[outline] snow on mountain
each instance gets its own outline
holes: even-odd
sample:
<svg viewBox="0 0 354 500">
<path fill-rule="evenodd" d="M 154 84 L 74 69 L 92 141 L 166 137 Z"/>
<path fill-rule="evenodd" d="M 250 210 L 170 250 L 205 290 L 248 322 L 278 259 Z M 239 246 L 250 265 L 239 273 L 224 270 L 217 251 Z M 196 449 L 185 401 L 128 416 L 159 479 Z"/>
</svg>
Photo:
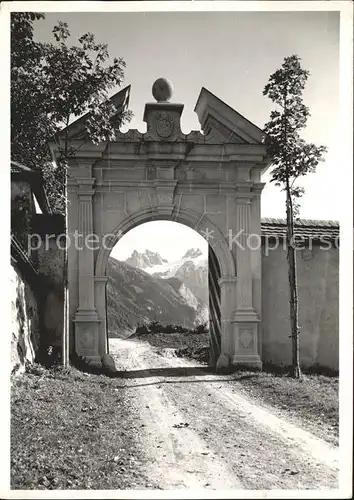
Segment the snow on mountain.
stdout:
<svg viewBox="0 0 354 500">
<path fill-rule="evenodd" d="M 188 250 L 182 258 L 182 260 L 189 259 L 195 259 L 203 255 L 201 250 L 198 248 L 192 248 Z"/>
<path fill-rule="evenodd" d="M 208 304 L 208 259 L 199 248 L 191 248 L 185 253 L 181 259 L 169 262 L 158 254 L 147 250 L 142 255 L 134 251 L 131 257 L 125 262 L 135 267 L 142 269 L 147 273 L 155 277 L 166 279 L 175 277 L 182 281 L 193 294 L 198 299 L 206 305 Z M 149 259 L 144 258 L 149 255 Z"/>
<path fill-rule="evenodd" d="M 139 252 L 134 251 L 131 257 L 125 261 L 126 263 L 139 268 L 152 275 L 164 278 L 174 277 L 181 266 L 187 261 L 192 261 L 196 267 L 202 266 L 207 268 L 207 257 L 203 254 L 199 248 L 190 248 L 182 258 L 171 262 L 169 262 L 158 254 L 147 250 L 142 254 L 137 253 Z M 149 258 L 149 263 L 145 256 L 146 255 L 154 255 L 154 259 Z"/>
<path fill-rule="evenodd" d="M 159 253 L 150 251 L 151 250 L 146 249 L 144 253 L 140 253 L 134 250 L 131 256 L 125 262 L 130 265 L 137 268 L 142 269 L 150 268 L 150 267 L 162 265 L 167 264 L 167 260 L 161 257 Z"/>
</svg>

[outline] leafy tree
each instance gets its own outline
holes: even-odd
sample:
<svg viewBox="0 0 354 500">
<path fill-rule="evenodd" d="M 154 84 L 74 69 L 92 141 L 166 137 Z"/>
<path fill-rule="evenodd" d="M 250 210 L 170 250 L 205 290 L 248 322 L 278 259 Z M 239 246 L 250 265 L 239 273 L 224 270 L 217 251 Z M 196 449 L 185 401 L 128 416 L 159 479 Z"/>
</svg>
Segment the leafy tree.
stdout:
<svg viewBox="0 0 354 500">
<path fill-rule="evenodd" d="M 97 43 L 93 34 L 89 33 L 83 34 L 78 40 L 78 45 L 69 46 L 70 34 L 67 23 L 59 22 L 52 30 L 54 41 L 49 43 L 36 42 L 33 37 L 33 23 L 46 17 L 39 13 L 16 12 L 11 14 L 11 124 L 12 158 L 26 165 L 43 171 L 47 189 L 54 211 L 65 213 L 65 194 L 66 162 L 71 153 L 68 149 L 66 140 L 58 169 L 53 166 L 46 142 L 58 131 L 69 124 L 72 118 L 89 113 L 85 124 L 89 138 L 96 143 L 101 141 L 114 139 L 117 128 L 132 115 L 129 111 L 118 114 L 114 105 L 107 100 L 109 90 L 121 85 L 124 77 L 125 61 L 121 58 L 114 58 L 110 65 L 107 43 Z"/>
<path fill-rule="evenodd" d="M 299 200 L 304 192 L 303 188 L 295 185 L 296 181 L 307 174 L 315 172 L 318 163 L 323 160 L 323 155 L 326 151 L 325 147 L 305 142 L 300 135 L 300 131 L 305 128 L 310 114 L 309 108 L 303 104 L 303 92 L 310 73 L 301 67 L 300 59 L 296 54 L 285 58 L 281 68 L 271 75 L 262 94 L 268 97 L 277 105 L 277 109 L 271 111 L 269 122 L 265 126 L 265 142 L 268 154 L 273 157 L 274 167 L 271 174 L 271 181 L 284 190 L 286 194 L 286 212 L 287 230 L 286 237 L 289 285 L 290 293 L 290 313 L 292 348 L 292 374 L 296 379 L 301 376 L 299 352 L 298 297 L 296 262 L 296 243 L 294 235 L 294 222 L 299 210 Z"/>
<path fill-rule="evenodd" d="M 49 43 L 36 42 L 33 37 L 33 23 L 46 17 L 39 13 L 18 12 L 11 14 L 11 155 L 13 159 L 28 166 L 42 171 L 50 203 L 53 211 L 65 215 L 65 234 L 67 226 L 67 198 L 66 194 L 67 162 L 72 153 L 69 149 L 67 136 L 58 162 L 54 165 L 46 142 L 64 127 L 68 126 L 72 118 L 88 113 L 85 125 L 88 136 L 94 143 L 115 139 L 115 132 L 123 122 L 129 120 L 131 115 L 129 111 L 120 113 L 108 98 L 108 91 L 122 84 L 124 76 L 125 61 L 121 58 L 114 58 L 110 64 L 107 44 L 96 42 L 93 34 L 89 33 L 83 34 L 78 40 L 78 45 L 69 46 L 68 42 L 70 35 L 67 23 L 59 22 L 52 30 L 54 41 Z M 66 343 L 68 327 L 67 282 L 67 252 L 65 248 L 63 273 L 64 291 L 64 317 L 63 362 L 65 366 L 68 362 Z"/>
</svg>

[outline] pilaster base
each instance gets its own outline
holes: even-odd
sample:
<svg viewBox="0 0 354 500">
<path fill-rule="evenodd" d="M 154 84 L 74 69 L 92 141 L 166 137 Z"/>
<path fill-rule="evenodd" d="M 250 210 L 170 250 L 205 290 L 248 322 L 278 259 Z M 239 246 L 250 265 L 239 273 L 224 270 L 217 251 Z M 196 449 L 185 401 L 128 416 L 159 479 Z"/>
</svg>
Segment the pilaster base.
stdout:
<svg viewBox="0 0 354 500">
<path fill-rule="evenodd" d="M 257 314 L 255 310 L 251 307 L 247 308 L 238 309 L 235 313 L 234 318 L 234 322 L 237 323 L 242 323 L 246 322 L 253 323 L 259 323 L 259 319 Z"/>
<path fill-rule="evenodd" d="M 262 370 L 262 362 L 258 352 L 258 335 L 259 319 L 254 309 L 251 307 L 237 310 L 234 317 L 234 329 L 235 335 L 234 354 L 230 363 L 234 366 L 245 366 L 253 369 Z"/>
<path fill-rule="evenodd" d="M 100 321 L 95 310 L 83 310 L 78 309 L 74 319 L 75 329 L 75 350 L 77 355 L 89 358 L 93 358 L 97 357 L 101 359 L 99 351 L 99 339 L 98 326 Z"/>
</svg>

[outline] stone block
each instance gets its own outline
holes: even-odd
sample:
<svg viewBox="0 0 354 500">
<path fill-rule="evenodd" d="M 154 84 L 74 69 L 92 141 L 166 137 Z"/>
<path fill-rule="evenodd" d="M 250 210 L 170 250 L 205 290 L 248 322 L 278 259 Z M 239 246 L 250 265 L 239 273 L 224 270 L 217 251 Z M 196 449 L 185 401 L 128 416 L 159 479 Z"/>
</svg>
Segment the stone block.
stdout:
<svg viewBox="0 0 354 500">
<path fill-rule="evenodd" d="M 204 177 L 206 180 L 210 180 L 222 182 L 227 180 L 226 173 L 224 170 L 222 170 L 215 168 L 205 168 L 203 174 L 204 172 Z"/>
<path fill-rule="evenodd" d="M 141 211 L 141 210 L 143 206 L 142 199 L 142 195 L 140 190 L 136 190 L 136 191 L 131 190 L 126 192 L 126 210 L 128 214 L 132 214 Z"/>
<path fill-rule="evenodd" d="M 113 210 L 111 211 L 106 213 L 104 218 L 103 221 L 103 233 L 106 234 L 110 233 L 116 228 L 119 223 L 127 217 L 125 210 Z"/>
<path fill-rule="evenodd" d="M 216 195 L 212 194 L 210 195 L 206 195 L 206 211 L 209 215 L 209 213 L 224 214 L 226 213 L 226 202 L 225 195 Z"/>
<path fill-rule="evenodd" d="M 206 213 L 205 215 L 206 225 L 208 221 L 209 221 L 218 228 L 222 235 L 227 239 L 226 217 L 226 215 L 221 213 L 222 214 Z"/>
<path fill-rule="evenodd" d="M 152 190 L 148 188 L 143 188 L 139 190 L 141 203 L 142 209 L 150 208 L 153 204 Z"/>
<path fill-rule="evenodd" d="M 116 191 L 113 191 L 105 193 L 100 193 L 103 198 L 103 209 L 106 213 L 108 211 L 118 210 L 116 209 L 121 210 L 125 208 L 125 198 L 126 194 L 124 192 Z M 98 200 L 97 199 L 97 204 L 102 205 L 102 200 L 100 204 Z"/>
<path fill-rule="evenodd" d="M 204 195 L 194 194 L 183 194 L 182 198 L 181 207 L 181 208 L 194 211 L 195 212 L 202 214 L 204 213 Z"/>
<path fill-rule="evenodd" d="M 136 181 L 145 180 L 146 175 L 144 167 L 133 167 L 131 168 L 121 169 L 117 169 L 105 170 L 103 173 L 103 180 L 119 181 L 122 180 L 133 180 L 131 181 L 138 180 Z"/>
</svg>

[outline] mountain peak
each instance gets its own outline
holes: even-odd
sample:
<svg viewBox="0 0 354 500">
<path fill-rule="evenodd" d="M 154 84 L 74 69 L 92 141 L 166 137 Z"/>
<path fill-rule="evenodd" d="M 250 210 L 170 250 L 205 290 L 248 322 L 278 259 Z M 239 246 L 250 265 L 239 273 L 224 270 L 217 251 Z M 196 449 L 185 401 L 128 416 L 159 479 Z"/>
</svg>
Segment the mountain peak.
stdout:
<svg viewBox="0 0 354 500">
<path fill-rule="evenodd" d="M 151 266 L 160 265 L 168 262 L 167 260 L 161 257 L 159 253 L 147 249 L 142 253 L 140 253 L 136 250 L 133 251 L 132 254 L 125 262 L 130 265 L 137 268 L 144 269 Z"/>
<path fill-rule="evenodd" d="M 188 250 L 187 251 L 183 257 L 182 256 L 182 260 L 187 259 L 193 259 L 198 257 L 202 255 L 202 251 L 198 248 L 192 248 Z"/>
</svg>

